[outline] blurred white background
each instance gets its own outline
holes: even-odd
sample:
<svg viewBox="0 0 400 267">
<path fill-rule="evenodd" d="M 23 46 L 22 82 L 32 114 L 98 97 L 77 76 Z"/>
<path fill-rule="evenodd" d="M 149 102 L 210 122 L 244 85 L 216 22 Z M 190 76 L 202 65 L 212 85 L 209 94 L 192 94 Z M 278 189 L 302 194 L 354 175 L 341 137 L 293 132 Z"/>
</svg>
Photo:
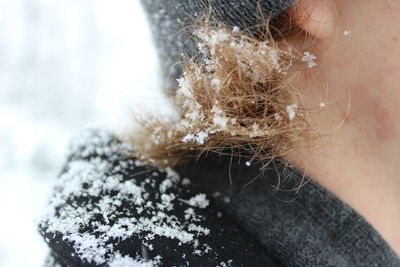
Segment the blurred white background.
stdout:
<svg viewBox="0 0 400 267">
<path fill-rule="evenodd" d="M 48 249 L 37 233 L 35 220 L 46 203 L 54 180 L 63 162 L 68 140 L 82 128 L 86 126 L 96 126 L 119 130 L 130 126 L 131 112 L 138 103 L 154 106 L 162 102 L 159 86 L 157 60 L 144 13 L 138 0 L 0 0 L 0 219 L 0 266 L 41 266 Z"/>
</svg>

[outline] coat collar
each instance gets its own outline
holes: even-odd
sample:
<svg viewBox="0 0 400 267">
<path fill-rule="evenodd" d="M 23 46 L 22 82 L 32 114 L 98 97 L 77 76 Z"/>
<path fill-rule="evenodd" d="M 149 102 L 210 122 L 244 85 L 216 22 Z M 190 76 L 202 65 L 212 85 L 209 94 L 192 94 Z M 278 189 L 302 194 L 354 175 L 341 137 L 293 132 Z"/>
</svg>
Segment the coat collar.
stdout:
<svg viewBox="0 0 400 267">
<path fill-rule="evenodd" d="M 270 162 L 269 166 L 262 168 L 263 164 L 254 162 L 250 165 L 244 160 L 236 157 L 210 155 L 187 164 L 177 169 L 182 175 L 190 178 L 193 184 L 211 195 L 218 206 L 247 231 L 253 235 L 272 255 L 288 266 L 400 266 L 400 259 L 371 225 L 353 209 L 317 183 L 294 168 L 283 164 L 278 159 Z M 275 189 L 278 184 L 280 189 Z"/>
</svg>

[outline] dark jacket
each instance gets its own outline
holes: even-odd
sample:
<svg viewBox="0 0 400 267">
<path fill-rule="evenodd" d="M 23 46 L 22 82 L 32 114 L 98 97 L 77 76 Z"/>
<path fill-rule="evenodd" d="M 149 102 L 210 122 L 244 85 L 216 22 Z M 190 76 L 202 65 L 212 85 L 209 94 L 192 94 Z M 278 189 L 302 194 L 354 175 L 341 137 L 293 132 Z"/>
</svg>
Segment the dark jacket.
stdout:
<svg viewBox="0 0 400 267">
<path fill-rule="evenodd" d="M 158 168 L 129 157 L 130 147 L 104 131 L 88 130 L 72 142 L 67 162 L 60 175 L 47 211 L 40 222 L 40 231 L 50 247 L 51 254 L 48 260 L 50 266 L 150 266 L 400 266 L 400 260 L 380 236 L 358 213 L 321 187 L 289 166 L 284 166 L 276 161 L 261 170 L 262 163 L 250 163 L 234 157 L 211 155 L 189 163 L 175 170 Z M 279 178 L 280 190 L 273 189 Z"/>
</svg>

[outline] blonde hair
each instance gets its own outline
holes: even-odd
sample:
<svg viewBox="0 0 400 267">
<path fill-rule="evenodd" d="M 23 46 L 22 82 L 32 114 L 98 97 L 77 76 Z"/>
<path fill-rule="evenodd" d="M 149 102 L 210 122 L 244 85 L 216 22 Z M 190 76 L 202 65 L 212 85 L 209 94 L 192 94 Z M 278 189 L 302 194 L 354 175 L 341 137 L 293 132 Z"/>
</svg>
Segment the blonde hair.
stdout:
<svg viewBox="0 0 400 267">
<path fill-rule="evenodd" d="M 299 73 L 304 70 L 304 66 L 313 67 L 315 56 L 296 50 L 284 40 L 289 34 L 293 34 L 292 25 L 278 29 L 265 22 L 257 27 L 257 34 L 249 35 L 247 29 L 232 28 L 207 18 L 205 22 L 197 23 L 193 29 L 193 35 L 198 45 L 198 57 L 183 59 L 183 75 L 178 81 L 176 93 L 172 96 L 179 113 L 178 118 L 166 121 L 155 116 L 148 117 L 142 116 L 138 120 L 141 126 L 131 139 L 137 152 L 135 156 L 160 166 L 173 166 L 208 152 L 239 155 L 248 159 L 265 161 L 277 157 L 284 157 L 301 144 L 311 145 L 319 135 L 311 129 L 309 113 L 302 109 L 301 96 L 295 86 Z"/>
</svg>

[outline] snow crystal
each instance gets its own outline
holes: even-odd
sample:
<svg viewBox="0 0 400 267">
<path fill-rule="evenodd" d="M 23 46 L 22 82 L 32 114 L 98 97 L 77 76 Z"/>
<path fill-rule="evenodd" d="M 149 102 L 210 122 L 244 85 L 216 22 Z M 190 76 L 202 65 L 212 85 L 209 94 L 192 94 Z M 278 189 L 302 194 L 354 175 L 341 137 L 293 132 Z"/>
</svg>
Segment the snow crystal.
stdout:
<svg viewBox="0 0 400 267">
<path fill-rule="evenodd" d="M 288 115 L 289 119 L 289 120 L 293 120 L 296 116 L 297 108 L 298 110 L 298 105 L 296 104 L 291 104 L 293 105 L 289 105 L 286 107 L 286 111 Z"/>
<path fill-rule="evenodd" d="M 225 117 L 227 116 L 215 115 L 213 118 L 213 122 L 215 126 L 219 130 L 225 130 L 227 127 L 228 121 L 229 123 L 229 118 Z"/>
<path fill-rule="evenodd" d="M 254 123 L 251 128 L 251 133 L 250 131 L 249 136 L 253 138 L 254 137 L 258 137 L 263 135 L 264 133 L 264 131 L 262 131 L 257 123 Z"/>
<path fill-rule="evenodd" d="M 221 192 L 217 192 L 219 191 L 215 192 L 211 195 L 215 198 L 217 198 L 221 196 Z"/>
<path fill-rule="evenodd" d="M 350 30 L 346 30 L 342 33 L 346 36 L 347 36 L 351 34 L 353 32 Z"/>
<path fill-rule="evenodd" d="M 322 103 L 321 101 L 320 106 L 322 108 L 326 107 L 326 105 L 323 101 Z"/>
<path fill-rule="evenodd" d="M 190 133 L 183 137 L 181 141 L 184 143 L 193 142 L 200 144 L 204 144 L 206 140 L 207 140 L 209 136 L 209 132 L 207 131 L 200 131 L 199 133 L 193 134 Z"/>
<path fill-rule="evenodd" d="M 189 179 L 188 178 L 184 178 L 183 180 L 182 178 L 182 185 L 189 185 L 191 183 Z"/>
<path fill-rule="evenodd" d="M 188 134 L 187 135 L 183 137 L 181 141 L 184 143 L 189 143 L 187 142 L 194 141 L 195 139 L 195 135 L 190 133 Z"/>
<path fill-rule="evenodd" d="M 220 80 L 216 78 L 212 78 L 211 81 L 211 85 L 214 89 L 215 87 L 216 92 L 218 93 L 220 92 L 221 84 L 221 80 Z"/>
<path fill-rule="evenodd" d="M 210 230 L 201 226 L 193 224 L 190 224 L 188 229 L 191 231 L 194 231 L 198 233 L 203 233 L 204 235 L 208 235 L 210 232 Z"/>
<path fill-rule="evenodd" d="M 207 45 L 210 49 L 211 54 L 215 54 L 215 47 L 220 44 L 231 39 L 231 36 L 228 31 L 227 31 L 223 29 L 218 29 L 220 30 L 212 30 L 209 32 L 207 32 L 203 30 L 199 30 L 195 32 L 196 36 L 201 40 L 203 44 L 207 44 Z"/>
<path fill-rule="evenodd" d="M 199 144 L 204 144 L 205 140 L 209 139 L 208 138 L 208 133 L 204 131 L 199 132 L 196 136 L 197 136 L 196 141 Z"/>
<path fill-rule="evenodd" d="M 251 162 L 249 161 L 248 161 L 244 164 L 248 167 L 251 166 Z"/>
<path fill-rule="evenodd" d="M 165 193 L 167 190 L 168 189 L 172 187 L 173 186 L 173 182 L 169 179 L 165 179 L 160 185 L 160 191 L 161 193 Z"/>
<path fill-rule="evenodd" d="M 167 178 L 171 179 L 174 183 L 176 183 L 180 181 L 180 177 L 178 173 L 171 168 L 169 167 L 165 168 L 164 170 L 167 174 Z"/>
<path fill-rule="evenodd" d="M 188 204 L 194 207 L 205 208 L 209 205 L 209 200 L 206 199 L 206 195 L 204 194 L 197 194 L 197 195 L 193 197 L 187 201 L 185 202 Z"/>
<path fill-rule="evenodd" d="M 192 100 L 192 101 L 187 100 L 185 104 L 188 107 L 190 107 L 190 111 L 185 114 L 185 118 L 189 119 L 189 123 L 191 120 L 192 122 L 205 119 L 204 118 L 204 115 L 200 113 L 201 107 L 199 104 Z"/>
<path fill-rule="evenodd" d="M 307 63 L 309 68 L 313 68 L 313 67 L 317 66 L 317 63 L 315 62 L 316 56 L 307 51 L 308 52 L 304 52 L 304 57 L 303 55 L 302 61 Z"/>
<path fill-rule="evenodd" d="M 177 79 L 178 84 L 179 88 L 179 93 L 189 98 L 193 97 L 192 96 L 192 88 L 190 83 L 183 75 L 181 78 Z"/>
<path fill-rule="evenodd" d="M 224 197 L 223 200 L 225 203 L 229 204 L 231 201 L 230 197 Z"/>
<path fill-rule="evenodd" d="M 274 119 L 277 121 L 282 121 L 283 119 L 282 115 L 279 113 L 274 113 Z"/>
<path fill-rule="evenodd" d="M 132 258 L 127 256 L 122 256 L 120 253 L 116 253 L 113 258 L 109 265 L 109 267 L 152 267 L 160 265 L 160 263 L 161 257 L 157 257 L 153 260 L 149 261 L 150 260 L 144 260 L 139 258 L 133 259 Z"/>
<path fill-rule="evenodd" d="M 229 261 L 225 263 L 226 262 L 222 262 L 216 267 L 231 267 L 233 262 L 233 260 L 229 260 Z"/>
<path fill-rule="evenodd" d="M 181 180 L 178 174 L 170 168 L 163 169 L 144 165 L 139 161 L 133 160 L 121 152 L 126 151 L 128 146 L 118 141 L 107 132 L 90 131 L 83 133 L 83 138 L 75 140 L 71 146 L 71 153 L 72 157 L 56 184 L 55 193 L 50 202 L 49 208 L 41 221 L 41 228 L 48 234 L 60 233 L 64 240 L 72 242 L 76 255 L 90 263 L 103 264 L 107 263 L 111 266 L 157 266 L 160 259 L 152 259 L 145 261 L 121 255 L 109 241 L 115 239 L 124 240 L 133 236 L 149 241 L 156 236 L 175 239 L 184 244 L 194 244 L 196 237 L 209 234 L 209 230 L 199 224 L 203 220 L 196 213 L 196 208 L 206 208 L 209 203 L 205 194 L 198 194 L 187 200 L 178 198 L 172 193 L 167 193 L 170 188 L 177 187 Z M 133 179 L 125 180 L 124 172 L 134 173 L 134 168 L 148 168 L 149 177 L 140 182 Z M 185 212 L 185 222 L 177 221 L 173 211 L 177 205 L 181 206 L 183 202 L 190 206 Z M 155 172 L 165 174 L 165 179 L 158 183 L 156 179 L 151 179 Z M 154 214 L 148 218 L 137 214 Z M 155 200 L 149 196 L 155 190 Z M 92 227 L 93 231 L 83 231 L 88 227 Z M 146 243 L 146 247 L 152 248 L 152 243 Z"/>
<path fill-rule="evenodd" d="M 142 242 L 144 246 L 148 248 L 150 251 L 154 250 L 154 248 L 152 244 L 148 244 L 147 242 Z"/>
<path fill-rule="evenodd" d="M 217 106 L 218 105 L 213 105 L 211 112 L 215 114 L 213 118 L 213 123 L 215 128 L 219 130 L 224 130 L 226 129 L 230 119 L 229 118 L 225 116 L 225 114 L 222 109 Z"/>
<path fill-rule="evenodd" d="M 194 212 L 193 208 L 189 208 L 184 211 L 185 215 L 185 219 L 188 220 L 191 218 L 195 216 L 195 212 Z"/>
</svg>

